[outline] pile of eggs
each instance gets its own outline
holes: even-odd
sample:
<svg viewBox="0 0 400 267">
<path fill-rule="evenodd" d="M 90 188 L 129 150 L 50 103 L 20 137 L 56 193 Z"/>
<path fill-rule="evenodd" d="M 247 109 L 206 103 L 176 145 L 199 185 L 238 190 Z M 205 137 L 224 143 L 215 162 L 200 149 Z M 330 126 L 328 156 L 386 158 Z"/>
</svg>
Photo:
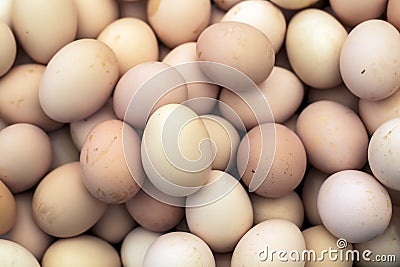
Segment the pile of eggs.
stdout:
<svg viewBox="0 0 400 267">
<path fill-rule="evenodd" d="M 142 0 L 0 0 L 0 266 L 48 267 L 93 266 L 100 267 L 177 266 L 399 266 L 400 257 L 400 0 Z M 300 257 L 306 252 L 315 252 L 315 258 Z"/>
</svg>

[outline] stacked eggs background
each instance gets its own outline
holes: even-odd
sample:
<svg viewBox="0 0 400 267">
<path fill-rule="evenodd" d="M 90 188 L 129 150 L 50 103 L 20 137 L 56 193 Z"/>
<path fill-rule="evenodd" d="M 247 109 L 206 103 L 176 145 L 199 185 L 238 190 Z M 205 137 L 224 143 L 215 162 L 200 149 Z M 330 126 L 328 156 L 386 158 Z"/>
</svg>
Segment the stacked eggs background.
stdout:
<svg viewBox="0 0 400 267">
<path fill-rule="evenodd" d="M 400 4 L 398 0 L 127 0 L 0 0 L 0 266 L 84 267 L 186 266 L 398 266 L 400 259 L 400 36 Z"/>
</svg>

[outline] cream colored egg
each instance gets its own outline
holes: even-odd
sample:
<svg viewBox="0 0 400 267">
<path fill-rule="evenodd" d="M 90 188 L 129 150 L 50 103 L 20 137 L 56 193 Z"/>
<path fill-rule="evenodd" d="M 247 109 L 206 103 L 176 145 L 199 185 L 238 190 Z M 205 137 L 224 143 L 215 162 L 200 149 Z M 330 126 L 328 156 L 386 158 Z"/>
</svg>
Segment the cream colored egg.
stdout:
<svg viewBox="0 0 400 267">
<path fill-rule="evenodd" d="M 12 31 L 6 23 L 0 20 L 0 38 L 2 41 L 2 48 L 0 51 L 0 77 L 7 73 L 10 69 L 14 63 L 16 56 L 17 49 L 16 42 L 14 35 Z"/>
<path fill-rule="evenodd" d="M 279 53 L 278 52 L 283 44 L 286 32 L 286 21 L 282 11 L 275 5 L 268 1 L 256 0 L 249 0 L 240 2 L 228 10 L 224 16 L 221 21 L 237 21 L 241 22 L 246 23 L 255 27 L 264 33 L 268 38 L 271 42 L 275 53 Z"/>
<path fill-rule="evenodd" d="M 198 237 L 190 233 L 180 232 L 171 232 L 158 237 L 151 245 L 147 251 L 143 261 L 143 267 L 164 266 L 202 266 L 215 267 L 215 259 L 210 249 L 204 241 Z"/>
<path fill-rule="evenodd" d="M 103 29 L 109 24 L 118 18 L 119 15 L 118 2 L 113 0 L 74 0 L 76 6 L 78 17 L 77 38 L 96 38 Z"/>
<path fill-rule="evenodd" d="M 30 253 L 27 249 L 15 242 L 3 239 L 0 239 L 0 256 L 2 265 L 7 267 L 10 266 L 38 267 L 42 267 L 41 266 L 38 261 L 31 252 Z"/>
<path fill-rule="evenodd" d="M 58 129 L 53 131 L 49 133 L 49 137 L 52 145 L 53 155 L 52 162 L 50 170 L 52 170 L 58 167 L 67 163 L 75 161 L 79 161 L 79 152 L 75 146 L 72 140 L 70 133 L 69 127 L 67 126 Z"/>
<path fill-rule="evenodd" d="M 147 14 L 149 22 L 159 39 L 168 47 L 172 48 L 178 45 L 186 42 L 195 41 L 200 34 L 209 24 L 211 12 L 211 4 L 209 0 L 187 0 L 183 2 L 179 0 L 148 0 L 147 5 Z"/>
<path fill-rule="evenodd" d="M 257 224 L 263 221 L 270 219 L 283 219 L 291 221 L 294 223 L 300 228 L 302 227 L 304 219 L 304 209 L 302 201 L 299 196 L 294 190 L 286 195 L 278 198 L 268 198 L 260 196 L 254 193 L 250 193 L 250 197 L 253 209 L 254 217 L 254 224 Z"/>
<path fill-rule="evenodd" d="M 93 114 L 103 106 L 112 93 L 115 84 L 119 76 L 119 69 L 117 59 L 113 51 L 103 42 L 92 39 L 80 39 L 66 45 L 54 55 L 46 67 L 45 71 L 40 82 L 39 93 L 39 99 L 41 107 L 48 116 L 55 120 L 62 122 L 68 122 L 83 119 Z"/>
<path fill-rule="evenodd" d="M 272 0 L 270 1 L 282 8 L 290 10 L 297 10 L 309 7 L 317 3 L 320 0 Z"/>
<path fill-rule="evenodd" d="M 13 193 L 19 193 L 29 189 L 36 185 L 48 171 L 51 165 L 53 151 L 49 137 L 42 129 L 34 125 L 26 123 L 16 123 L 8 126 L 0 132 L 0 178 Z"/>
<path fill-rule="evenodd" d="M 213 170 L 206 185 L 198 191 L 186 198 L 186 219 L 191 233 L 196 235 L 206 242 L 213 252 L 222 253 L 232 252 L 240 238 L 253 226 L 253 213 L 251 201 L 246 191 L 236 178 L 225 172 Z"/>
<path fill-rule="evenodd" d="M 17 218 L 17 208 L 15 199 L 13 194 L 12 193 L 4 183 L 0 180 L 0 213 L 2 214 L 0 220 L 0 234 L 3 234 L 9 232 L 11 228 L 15 225 Z"/>
<path fill-rule="evenodd" d="M 45 70 L 45 66 L 40 64 L 24 64 L 13 67 L 0 81 L 0 116 L 9 123 L 30 123 L 38 126 L 47 131 L 51 131 L 61 127 L 62 123 L 55 121 L 47 116 L 42 109 L 39 102 L 39 84 Z"/>
<path fill-rule="evenodd" d="M 47 64 L 54 54 L 64 46 L 71 42 L 75 39 L 78 25 L 78 14 L 77 9 L 73 0 L 63 0 L 59 1 L 45 0 L 34 1 L 24 0 L 13 0 L 12 21 L 14 31 L 22 47 L 31 58 L 37 62 Z"/>
<path fill-rule="evenodd" d="M 151 244 L 160 236 L 163 234 L 159 233 L 153 232 L 140 227 L 137 227 L 128 233 L 124 239 L 121 245 L 120 256 L 121 254 L 121 260 L 124 267 L 141 267 L 146 253 Z"/>
<path fill-rule="evenodd" d="M 349 90 L 355 95 L 362 99 L 371 100 L 380 100 L 390 96 L 400 87 L 400 74 L 398 70 L 400 65 L 400 33 L 392 24 L 380 19 L 372 19 L 361 23 L 352 29 L 343 45 L 340 56 L 340 71 L 344 82 Z"/>
<path fill-rule="evenodd" d="M 118 253 L 109 243 L 99 238 L 88 235 L 79 235 L 81 236 L 70 238 L 60 239 L 53 243 L 46 251 L 43 257 L 42 263 L 42 267 L 49 267 L 56 266 L 60 267 L 81 266 L 111 267 L 120 267 L 121 265 Z"/>
<path fill-rule="evenodd" d="M 127 124 L 119 120 L 107 120 L 96 125 L 90 132 L 83 145 L 80 155 L 80 163 L 83 175 L 83 182 L 88 191 L 96 198 L 104 203 L 113 204 L 119 204 L 125 202 L 133 197 L 138 192 L 145 177 L 141 164 L 140 151 L 140 138 L 136 131 Z"/>
<path fill-rule="evenodd" d="M 306 246 L 304 238 L 299 228 L 293 223 L 289 221 L 280 219 L 270 219 L 255 225 L 241 238 L 234 251 L 232 256 L 231 265 L 233 267 L 246 266 L 264 266 L 268 265 L 275 266 L 284 266 L 303 267 L 305 263 L 300 260 L 301 255 L 291 254 L 291 250 L 300 253 L 307 248 Z"/>
<path fill-rule="evenodd" d="M 79 162 L 73 162 L 61 166 L 47 174 L 41 181 L 35 190 L 32 201 L 33 217 L 40 228 L 48 234 L 58 237 L 72 237 L 83 233 L 92 227 L 100 218 L 104 213 L 107 207 L 106 205 L 95 198 L 88 192 L 83 183 L 83 176 Z"/>
<path fill-rule="evenodd" d="M 183 196 L 192 194 L 205 184 L 211 171 L 211 165 L 215 155 L 206 127 L 198 115 L 186 106 L 177 104 L 168 104 L 157 109 L 149 119 L 143 133 L 141 151 L 143 167 L 150 181 L 161 191 L 169 195 L 176 196 Z"/>
<path fill-rule="evenodd" d="M 324 11 L 316 9 L 307 9 L 297 13 L 290 21 L 288 25 L 286 37 L 286 49 L 289 61 L 294 71 L 304 83 L 316 88 L 331 88 L 339 85 L 342 81 L 339 65 L 340 53 L 347 36 L 347 32 L 343 26 L 332 16 L 328 13 Z"/>
<path fill-rule="evenodd" d="M 157 61 L 159 55 L 157 39 L 152 29 L 148 24 L 141 20 L 136 18 L 122 18 L 112 22 L 103 29 L 98 36 L 97 39 L 108 45 L 114 52 L 118 60 L 120 72 L 121 76 L 127 72 L 128 70 L 137 65 L 149 61 Z"/>
</svg>

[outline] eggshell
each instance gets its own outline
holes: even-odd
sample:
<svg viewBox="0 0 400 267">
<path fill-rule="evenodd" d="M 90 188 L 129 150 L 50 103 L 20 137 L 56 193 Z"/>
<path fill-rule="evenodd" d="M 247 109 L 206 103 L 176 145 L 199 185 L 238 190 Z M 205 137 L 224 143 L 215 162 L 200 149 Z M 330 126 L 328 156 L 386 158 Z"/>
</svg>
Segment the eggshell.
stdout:
<svg viewBox="0 0 400 267">
<path fill-rule="evenodd" d="M 275 53 L 278 53 L 283 43 L 285 37 L 286 31 L 286 21 L 284 16 L 281 10 L 275 5 L 268 1 L 252 0 L 244 1 L 238 3 L 228 10 L 224 16 L 221 21 L 237 21 L 249 24 L 249 25 L 253 26 L 263 32 L 268 38 L 271 42 Z"/>
<path fill-rule="evenodd" d="M 184 211 L 183 207 L 175 206 L 164 202 L 160 199 L 156 199 L 156 195 L 150 195 L 141 189 L 135 196 L 126 202 L 126 206 L 129 213 L 137 223 L 147 230 L 157 232 L 164 232 L 169 230 L 176 226 L 182 219 L 184 215 Z"/>
<path fill-rule="evenodd" d="M 96 38 L 103 29 L 109 24 L 118 18 L 119 15 L 118 2 L 113 0 L 74 0 L 78 15 L 77 38 Z"/>
<path fill-rule="evenodd" d="M 376 131 L 375 131 L 370 140 L 368 150 L 368 159 L 369 165 L 375 177 L 385 186 L 395 190 L 400 191 L 399 171 L 398 167 L 400 163 L 400 152 L 398 144 L 400 141 L 400 118 L 394 118 L 380 125 Z"/>
<path fill-rule="evenodd" d="M 388 1 L 386 0 L 358 0 L 354 1 L 338 0 L 330 0 L 329 2 L 332 9 L 341 22 L 348 25 L 354 26 L 363 22 L 367 20 L 379 18 L 384 12 Z"/>
<path fill-rule="evenodd" d="M 15 223 L 12 229 L 7 233 L 6 238 L 21 245 L 28 250 L 40 261 L 45 251 L 50 245 L 53 241 L 53 238 L 49 235 L 41 230 L 37 225 L 34 219 L 32 212 L 32 199 L 33 193 L 28 191 L 23 193 L 17 194 L 15 195 L 15 199 L 17 210 Z"/>
<path fill-rule="evenodd" d="M 237 131 L 231 123 L 225 119 L 216 115 L 210 114 L 208 115 L 203 115 L 200 117 L 208 131 L 210 138 L 214 143 L 216 151 L 216 155 L 213 162 L 211 166 L 213 170 L 217 170 L 228 171 L 233 169 L 236 163 L 236 155 L 237 151 L 240 141 L 240 137 Z"/>
<path fill-rule="evenodd" d="M 400 5 L 398 1 L 394 0 L 388 0 L 387 2 L 387 6 L 386 13 L 387 21 L 389 22 L 399 30 L 400 28 L 400 20 L 398 15 L 397 15 L 400 9 Z"/>
<path fill-rule="evenodd" d="M 357 260 L 352 258 L 353 245 L 345 240 L 339 239 L 333 235 L 322 225 L 318 225 L 306 229 L 302 232 L 306 243 L 306 248 L 309 253 L 304 255 L 305 262 L 305 266 L 310 267 L 328 266 L 337 267 L 353 267 L 353 259 L 355 263 Z M 325 252 L 331 251 L 331 254 Z"/>
<path fill-rule="evenodd" d="M 183 2 L 179 0 L 147 0 L 147 14 L 150 25 L 151 25 L 160 41 L 168 47 L 172 48 L 178 45 L 186 42 L 195 41 L 201 32 L 208 26 L 211 13 L 211 4 L 209 0 L 188 0 Z"/>
<path fill-rule="evenodd" d="M 13 193 L 18 193 L 29 189 L 38 183 L 50 168 L 52 159 L 52 146 L 48 135 L 40 128 L 31 124 L 25 123 L 18 123 L 7 126 L 0 133 L 0 178 Z"/>
<path fill-rule="evenodd" d="M 121 120 L 124 120 L 136 129 L 144 129 L 149 116 L 157 109 L 164 105 L 173 103 L 178 104 L 187 100 L 188 94 L 184 79 L 180 73 L 174 68 L 165 63 L 154 61 L 150 61 L 138 65 L 132 68 L 120 78 L 115 88 L 113 96 L 113 105 L 116 116 Z"/>
<path fill-rule="evenodd" d="M 238 149 L 237 160 L 238 171 L 244 182 L 249 188 L 251 192 L 253 191 L 261 196 L 273 198 L 284 196 L 296 188 L 300 183 L 305 173 L 307 161 L 304 147 L 299 137 L 292 131 L 288 128 L 280 124 L 270 123 L 266 123 L 255 127 L 249 131 L 241 141 Z"/>
<path fill-rule="evenodd" d="M 188 99 L 184 104 L 200 115 L 210 113 L 216 104 L 219 92 L 219 85 L 208 83 L 208 78 L 203 73 L 199 65 L 194 65 L 197 59 L 196 54 L 196 42 L 188 42 L 177 46 L 166 54 L 162 61 L 172 66 L 180 66 L 176 69 L 185 77 L 192 78 L 196 81 L 187 80 Z M 182 64 L 186 63 L 190 63 L 194 63 L 186 67 Z M 186 70 L 191 73 L 181 73 Z"/>
<path fill-rule="evenodd" d="M 377 266 L 394 267 L 398 265 L 397 260 L 400 256 L 400 245 L 398 241 L 400 238 L 400 208 L 396 206 L 393 206 L 393 214 L 389 225 L 383 233 L 372 239 L 366 242 L 354 244 L 355 249 L 361 252 L 368 251 L 373 252 L 366 258 L 360 257 L 360 261 L 356 262 L 355 266 L 360 266 L 364 267 L 373 266 Z"/>
<path fill-rule="evenodd" d="M 23 64 L 13 67 L 0 81 L 0 116 L 9 123 L 30 123 L 38 126 L 47 131 L 51 131 L 60 128 L 63 124 L 52 119 L 47 116 L 42 109 L 39 102 L 39 87 L 40 81 L 45 70 L 45 66 L 40 64 Z"/>
<path fill-rule="evenodd" d="M 159 237 L 154 241 L 148 249 L 144 258 L 143 267 L 164 266 L 168 267 L 177 266 L 204 266 L 215 267 L 215 259 L 210 249 L 204 241 L 198 237 L 192 234 L 183 232 L 170 232 Z"/>
<path fill-rule="evenodd" d="M 147 230 L 142 227 L 137 227 L 128 233 L 124 239 L 121 245 L 120 256 L 121 254 L 121 260 L 124 267 L 140 267 L 143 265 L 143 261 L 146 253 L 151 244 L 160 236 L 163 234 L 158 233 Z"/>
<path fill-rule="evenodd" d="M 92 129 L 98 124 L 104 121 L 108 120 L 117 119 L 117 118 L 114 112 L 113 105 L 113 101 L 110 97 L 107 102 L 100 109 L 90 116 L 81 120 L 73 121 L 69 124 L 70 131 L 71 137 L 77 149 L 81 151 L 84 142 L 87 137 Z"/>
<path fill-rule="evenodd" d="M 246 191 L 236 178 L 225 172 L 213 170 L 206 185 L 200 190 L 186 198 L 186 219 L 191 233 L 196 235 L 206 242 L 213 252 L 222 253 L 232 252 L 234 248 L 239 240 L 253 225 L 253 212 L 251 203 Z"/>
<path fill-rule="evenodd" d="M 52 145 L 53 156 L 52 159 L 52 163 L 49 170 L 52 170 L 60 166 L 70 162 L 79 161 L 79 156 L 80 158 L 79 152 L 75 146 L 72 140 L 70 133 L 69 127 L 66 126 L 59 129 L 53 131 L 49 133 L 49 137 Z"/>
<path fill-rule="evenodd" d="M 302 201 L 296 192 L 293 191 L 282 197 L 276 198 L 268 198 L 260 196 L 254 193 L 250 194 L 254 217 L 254 224 L 257 224 L 263 221 L 270 219 L 283 219 L 291 221 L 297 225 L 300 229 L 302 227 L 304 219 L 304 209 Z"/>
<path fill-rule="evenodd" d="M 343 44 L 347 37 L 347 32 L 343 26 L 332 16 L 328 13 L 322 10 L 311 8 L 313 9 L 306 9 L 297 13 L 290 21 L 288 25 L 285 44 L 288 57 L 290 64 L 295 72 L 303 82 L 313 87 L 322 89 L 331 88 L 339 85 L 342 81 L 339 64 L 340 54 Z"/>
<path fill-rule="evenodd" d="M 77 9 L 73 0 L 63 0 L 55 2 L 51 0 L 41 0 L 37 1 L 21 0 L 14 0 L 12 10 L 12 23 L 14 31 L 22 47 L 32 59 L 39 63 L 46 64 L 61 48 L 74 40 L 77 32 L 78 22 L 78 14 Z M 74 64 L 74 67 L 78 66 Z"/>
<path fill-rule="evenodd" d="M 275 60 L 275 54 L 271 42 L 261 31 L 254 27 L 242 22 L 232 21 L 225 21 L 211 25 L 202 31 L 197 40 L 197 56 L 198 60 L 220 63 L 236 69 L 242 72 L 250 78 L 256 84 L 263 82 L 271 73 Z M 205 72 L 207 76 L 211 77 L 218 74 L 218 70 L 212 64 L 210 67 L 202 68 Z"/>
<path fill-rule="evenodd" d="M 33 267 L 42 267 L 37 260 L 27 249 L 20 245 L 12 241 L 7 240 L 3 239 L 0 239 L 0 257 L 2 260 L 2 265 L 6 267 L 16 266 Z"/>
<path fill-rule="evenodd" d="M 156 36 L 152 29 L 148 24 L 141 20 L 136 18 L 121 18 L 116 20 L 115 20 L 106 26 L 98 35 L 97 39 L 108 45 L 113 51 L 118 59 L 120 74 L 121 76 L 133 67 L 141 63 L 158 60 L 158 45 Z"/>
<path fill-rule="evenodd" d="M 88 235 L 81 235 L 81 236 L 63 239 L 60 239 L 55 242 L 48 248 L 43 257 L 42 263 L 42 267 L 49 267 L 56 266 L 60 267 L 81 266 L 111 267 L 119 267 L 121 266 L 119 254 L 113 247 L 104 240 Z"/>
<path fill-rule="evenodd" d="M 91 229 L 93 233 L 102 239 L 108 242 L 113 244 L 121 242 L 125 237 L 137 224 L 129 214 L 124 204 L 119 204 L 117 205 L 109 205 L 106 211 L 96 224 Z"/>
<path fill-rule="evenodd" d="M 73 162 L 61 166 L 47 174 L 41 181 L 35 190 L 32 201 L 33 217 L 40 228 L 47 233 L 54 236 L 66 238 L 78 235 L 86 231 L 94 225 L 105 212 L 107 205 L 94 198 L 86 189 L 82 181 L 83 177 L 79 162 Z"/>
<path fill-rule="evenodd" d="M 322 224 L 321 218 L 320 218 L 317 206 L 317 201 L 318 195 L 320 188 L 323 183 L 329 176 L 329 174 L 324 173 L 314 168 L 310 168 L 304 179 L 304 182 L 302 188 L 302 199 L 304 207 L 307 220 L 311 225 L 318 225 Z"/>
<path fill-rule="evenodd" d="M 324 226 L 334 235 L 339 238 L 343 238 L 352 243 L 358 243 L 365 242 L 383 233 L 388 226 L 392 215 L 392 203 L 388 193 L 384 187 L 372 176 L 364 172 L 355 170 L 344 170 L 336 173 L 328 177 L 324 182 L 319 190 L 317 202 L 318 211 Z"/>
<path fill-rule="evenodd" d="M 98 124 L 92 129 L 84 143 L 80 155 L 80 160 L 83 176 L 83 181 L 88 191 L 99 200 L 108 204 L 119 204 L 125 202 L 136 194 L 139 190 L 145 176 L 144 172 L 141 165 L 140 150 L 140 138 L 134 129 L 120 120 L 108 120 Z"/>
<path fill-rule="evenodd" d="M 7 73 L 10 69 L 14 63 L 16 56 L 17 49 L 16 42 L 13 32 L 7 24 L 1 20 L 0 21 L 0 38 L 2 41 L 2 48 L 0 51 L 0 77 Z"/>
<path fill-rule="evenodd" d="M 344 82 L 351 92 L 360 98 L 370 100 L 380 100 L 390 96 L 400 87 L 400 74 L 398 71 L 400 63 L 400 33 L 394 26 L 383 20 L 373 19 L 361 23 L 352 29 L 343 45 L 340 55 L 340 71 Z"/>
<path fill-rule="evenodd" d="M 53 119 L 62 122 L 68 122 L 83 119 L 93 114 L 104 105 L 111 94 L 119 76 L 119 69 L 117 59 L 113 51 L 103 42 L 92 39 L 80 39 L 70 43 L 62 48 L 51 59 L 47 66 L 40 82 L 39 93 L 39 98 L 40 104 L 46 114 Z"/>
<path fill-rule="evenodd" d="M 333 101 L 326 100 L 322 100 L 313 103 L 304 108 L 299 116 L 296 127 L 296 131 L 302 142 L 306 150 L 309 163 L 316 168 L 326 173 L 331 174 L 338 171 L 348 169 L 359 169 L 365 164 L 367 159 L 368 139 L 368 135 L 362 122 L 355 112 L 343 105 Z"/>
<path fill-rule="evenodd" d="M 309 7 L 317 3 L 320 0 L 271 0 L 271 2 L 282 8 L 290 10 L 297 10 Z"/>
<path fill-rule="evenodd" d="M 0 221 L 0 234 L 3 234 L 8 232 L 15 224 L 17 219 L 16 202 L 14 196 L 4 183 L 0 180 L 0 212 L 1 216 Z"/>
<path fill-rule="evenodd" d="M 212 146 L 207 129 L 199 116 L 186 106 L 177 104 L 168 104 L 157 109 L 149 119 L 143 133 L 141 149 L 142 163 L 145 171 L 152 184 L 159 190 L 169 195 L 178 197 L 192 194 L 201 188 L 206 182 L 211 171 L 211 165 L 215 155 L 215 151 Z"/>
<path fill-rule="evenodd" d="M 265 265 L 278 266 L 283 265 L 304 267 L 304 262 L 294 259 L 291 251 L 296 251 L 300 252 L 306 249 L 306 246 L 304 238 L 299 228 L 293 223 L 289 221 L 280 219 L 271 219 L 262 222 L 254 226 L 241 238 L 234 251 L 232 256 L 231 265 L 233 267 L 244 266 L 267 266 Z M 278 256 L 278 252 L 283 251 L 284 255 L 279 253 L 279 257 L 284 258 L 284 263 Z"/>
</svg>

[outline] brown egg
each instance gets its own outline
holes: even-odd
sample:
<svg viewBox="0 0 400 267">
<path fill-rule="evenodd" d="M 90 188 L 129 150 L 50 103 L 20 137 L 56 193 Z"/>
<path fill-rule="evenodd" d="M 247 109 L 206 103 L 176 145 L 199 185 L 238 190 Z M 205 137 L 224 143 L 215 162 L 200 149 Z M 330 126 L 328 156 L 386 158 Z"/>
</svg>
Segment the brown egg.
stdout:
<svg viewBox="0 0 400 267">
<path fill-rule="evenodd" d="M 55 266 L 60 267 L 80 266 L 113 267 L 120 267 L 121 265 L 120 258 L 115 248 L 105 241 L 96 237 L 88 235 L 81 235 L 81 236 L 63 239 L 60 239 L 53 243 L 46 251 L 43 258 L 41 267 L 51 267 Z"/>
<path fill-rule="evenodd" d="M 322 100 L 313 103 L 307 106 L 300 114 L 296 125 L 297 129 L 296 131 L 302 141 L 307 152 L 307 156 L 310 164 L 322 171 L 329 174 L 342 170 L 349 169 L 359 169 L 367 162 L 368 134 L 361 120 L 354 111 L 347 107 L 334 101 Z"/>
<path fill-rule="evenodd" d="M 33 215 L 36 222 L 42 230 L 51 235 L 58 237 L 70 237 L 78 235 L 86 231 L 96 223 L 105 212 L 107 205 L 94 198 L 87 190 L 82 182 L 83 176 L 79 162 L 73 162 L 61 166 L 51 172 L 44 177 L 35 190 L 32 201 Z"/>
<path fill-rule="evenodd" d="M 164 232 L 169 230 L 176 226 L 180 222 L 184 216 L 184 208 L 182 207 L 169 205 L 169 204 L 162 202 L 149 195 L 141 189 L 134 197 L 126 202 L 126 206 L 128 211 L 135 221 L 139 224 L 144 228 L 150 231 L 159 232 Z"/>
<path fill-rule="evenodd" d="M 136 194 L 139 190 L 145 176 L 141 163 L 140 150 L 140 138 L 134 129 L 127 124 L 119 120 L 107 120 L 96 125 L 90 132 L 83 145 L 80 155 L 80 163 L 83 175 L 83 182 L 88 191 L 96 198 L 101 201 L 108 204 L 119 204 L 125 202 Z"/>
<path fill-rule="evenodd" d="M 39 83 L 45 69 L 45 65 L 35 64 L 24 64 L 12 68 L 0 81 L 0 116 L 9 123 L 30 123 L 38 126 L 47 131 L 51 131 L 61 127 L 63 124 L 55 121 L 47 116 L 42 109 L 39 102 Z"/>
<path fill-rule="evenodd" d="M 53 237 L 52 237 L 40 229 L 37 225 L 34 219 L 32 212 L 32 192 L 27 192 L 16 194 L 15 197 L 17 209 L 17 215 L 15 224 L 11 230 L 7 233 L 6 238 L 19 244 L 23 246 L 27 249 L 40 261 L 44 253 L 53 241 Z"/>
<path fill-rule="evenodd" d="M 18 193 L 29 189 L 38 183 L 50 168 L 52 159 L 52 148 L 49 136 L 40 128 L 31 124 L 25 123 L 16 123 L 8 126 L 0 132 L 0 178 L 13 193 Z"/>
<path fill-rule="evenodd" d="M 73 142 L 71 137 L 68 125 L 53 131 L 49 133 L 49 137 L 52 145 L 53 155 L 52 162 L 50 170 L 52 170 L 58 167 L 67 163 L 75 161 L 79 161 L 79 152 Z"/>
<path fill-rule="evenodd" d="M 6 233 L 13 227 L 16 222 L 17 217 L 16 208 L 17 210 L 16 203 L 16 202 L 12 193 L 11 192 L 4 183 L 0 180 L 0 215 L 1 213 L 0 222 L 0 235 Z"/>
<path fill-rule="evenodd" d="M 239 173 L 251 192 L 253 191 L 261 196 L 273 198 L 284 196 L 292 191 L 300 184 L 306 169 L 307 162 L 305 149 L 299 137 L 292 131 L 288 128 L 280 124 L 272 123 L 266 123 L 255 127 L 249 131 L 240 143 L 237 156 L 237 164 Z"/>
</svg>

